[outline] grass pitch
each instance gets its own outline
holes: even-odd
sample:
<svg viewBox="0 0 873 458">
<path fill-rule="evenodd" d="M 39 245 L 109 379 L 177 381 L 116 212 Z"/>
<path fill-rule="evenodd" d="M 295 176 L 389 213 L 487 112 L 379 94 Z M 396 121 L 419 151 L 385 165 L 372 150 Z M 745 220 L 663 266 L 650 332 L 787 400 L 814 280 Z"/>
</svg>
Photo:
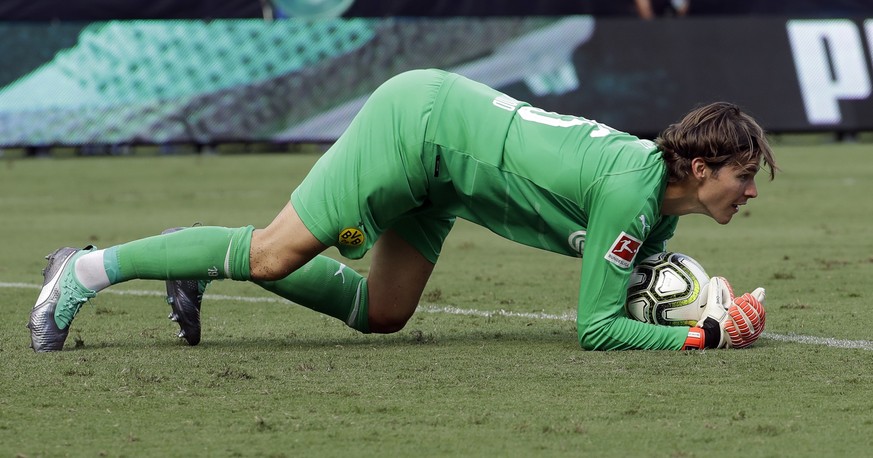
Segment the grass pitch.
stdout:
<svg viewBox="0 0 873 458">
<path fill-rule="evenodd" d="M 577 346 L 574 321 L 580 261 L 518 246 L 462 221 L 451 234 L 419 310 L 404 331 L 388 336 L 361 336 L 337 321 L 285 302 L 251 284 L 226 281 L 211 284 L 204 304 L 203 343 L 192 348 L 175 338 L 176 325 L 165 318 L 170 308 L 162 301 L 162 282 L 135 281 L 113 287 L 97 296 L 77 317 L 63 353 L 33 354 L 25 322 L 42 280 L 43 256 L 62 245 L 110 245 L 160 232 L 163 228 L 197 222 L 230 226 L 267 224 L 317 157 L 308 155 L 197 156 L 5 161 L 0 169 L 0 240 L 4 241 L 0 263 L 0 358 L 0 456 L 21 456 L 864 456 L 873 446 L 873 311 L 869 287 L 873 272 L 872 216 L 873 162 L 869 145 L 777 146 L 782 173 L 773 184 L 759 176 L 760 195 L 725 227 L 699 216 L 684 217 L 670 249 L 691 254 L 713 274 L 725 275 L 738 291 L 767 287 L 767 333 L 754 347 L 742 351 L 585 353 Z M 366 260 L 349 264 L 366 272 Z"/>
</svg>

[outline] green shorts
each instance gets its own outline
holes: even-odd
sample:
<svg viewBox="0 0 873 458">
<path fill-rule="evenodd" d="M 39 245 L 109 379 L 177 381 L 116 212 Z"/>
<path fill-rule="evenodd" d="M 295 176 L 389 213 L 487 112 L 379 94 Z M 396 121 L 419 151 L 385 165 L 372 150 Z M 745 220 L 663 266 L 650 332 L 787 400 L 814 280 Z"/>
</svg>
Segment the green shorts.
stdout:
<svg viewBox="0 0 873 458">
<path fill-rule="evenodd" d="M 434 175 L 437 157 L 432 148 L 425 146 L 425 135 L 432 110 L 443 83 L 454 76 L 440 70 L 415 70 L 398 75 L 377 88 L 336 143 L 320 158 L 297 189 L 291 194 L 291 202 L 304 224 L 325 245 L 337 247 L 343 256 L 353 259 L 362 258 L 383 232 L 391 228 L 434 264 L 439 256 L 441 248 L 455 220 L 447 211 L 432 207 L 428 199 L 429 177 Z"/>
</svg>

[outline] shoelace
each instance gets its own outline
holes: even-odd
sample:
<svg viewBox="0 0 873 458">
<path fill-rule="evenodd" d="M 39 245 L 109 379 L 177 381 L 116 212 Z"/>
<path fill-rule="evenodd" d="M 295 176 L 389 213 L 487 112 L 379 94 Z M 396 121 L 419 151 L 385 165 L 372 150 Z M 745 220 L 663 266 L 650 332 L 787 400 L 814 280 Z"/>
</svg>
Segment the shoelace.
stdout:
<svg viewBox="0 0 873 458">
<path fill-rule="evenodd" d="M 66 275 L 62 282 L 62 290 L 70 299 L 64 304 L 59 302 L 56 311 L 56 315 L 68 326 L 79 311 L 84 303 L 97 294 L 89 291 L 85 291 L 77 285 L 71 275 Z"/>
</svg>

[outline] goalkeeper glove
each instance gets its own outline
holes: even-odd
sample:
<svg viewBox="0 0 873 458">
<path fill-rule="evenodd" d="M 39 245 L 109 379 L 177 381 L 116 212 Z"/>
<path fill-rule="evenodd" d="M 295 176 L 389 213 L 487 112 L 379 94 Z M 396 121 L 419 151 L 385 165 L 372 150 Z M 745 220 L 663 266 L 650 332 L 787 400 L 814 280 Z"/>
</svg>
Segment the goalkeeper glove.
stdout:
<svg viewBox="0 0 873 458">
<path fill-rule="evenodd" d="M 766 316 L 763 304 L 765 296 L 765 289 L 759 287 L 751 293 L 747 293 L 733 300 L 733 304 L 729 307 L 728 312 L 730 319 L 725 322 L 723 329 L 730 339 L 725 347 L 738 348 L 744 348 L 754 343 L 759 337 L 765 327 Z"/>
<path fill-rule="evenodd" d="M 712 277 L 705 291 L 707 301 L 701 317 L 696 326 L 690 329 L 684 348 L 688 349 L 719 348 L 743 348 L 749 346 L 757 340 L 763 330 L 765 322 L 765 313 L 763 305 L 766 291 L 762 288 L 758 288 L 751 293 L 747 293 L 739 297 L 735 297 L 729 283 L 722 277 Z"/>
</svg>

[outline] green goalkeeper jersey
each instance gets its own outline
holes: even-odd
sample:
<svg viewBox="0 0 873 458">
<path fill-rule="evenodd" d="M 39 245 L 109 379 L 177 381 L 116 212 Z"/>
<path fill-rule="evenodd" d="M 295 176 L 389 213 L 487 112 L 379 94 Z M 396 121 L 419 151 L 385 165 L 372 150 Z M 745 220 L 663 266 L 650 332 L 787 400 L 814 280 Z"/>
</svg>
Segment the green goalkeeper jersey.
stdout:
<svg viewBox="0 0 873 458">
<path fill-rule="evenodd" d="M 425 136 L 425 145 L 435 163 L 429 194 L 433 204 L 516 242 L 570 256 L 583 258 L 577 318 L 578 337 L 583 347 L 602 349 L 681 349 L 689 328 L 652 325 L 628 319 L 624 310 L 628 282 L 633 266 L 645 257 L 665 250 L 666 241 L 673 235 L 678 217 L 661 215 L 661 204 L 667 182 L 665 164 L 655 144 L 588 119 L 547 112 L 516 100 L 483 85 L 451 74 L 437 94 Z"/>
</svg>

